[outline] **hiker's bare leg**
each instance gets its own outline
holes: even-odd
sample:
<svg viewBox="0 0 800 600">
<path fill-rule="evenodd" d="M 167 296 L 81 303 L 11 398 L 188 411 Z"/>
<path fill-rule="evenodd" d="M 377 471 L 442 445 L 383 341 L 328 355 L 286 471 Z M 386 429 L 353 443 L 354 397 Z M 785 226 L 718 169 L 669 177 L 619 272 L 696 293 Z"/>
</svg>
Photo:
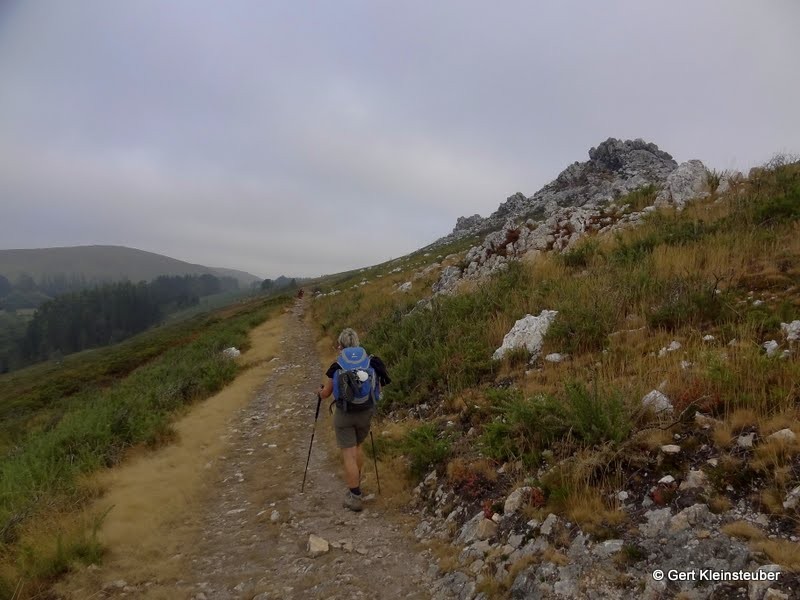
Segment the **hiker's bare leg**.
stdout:
<svg viewBox="0 0 800 600">
<path fill-rule="evenodd" d="M 357 454 L 356 458 L 358 471 L 358 480 L 360 486 L 361 476 L 363 473 L 364 459 L 364 455 L 362 449 L 362 445 L 358 445 L 356 448 L 357 450 Z"/>
<path fill-rule="evenodd" d="M 358 457 L 359 447 L 346 448 L 342 449 L 342 453 L 345 472 L 345 478 L 348 488 L 355 488 L 359 486 L 359 474 Z"/>
</svg>

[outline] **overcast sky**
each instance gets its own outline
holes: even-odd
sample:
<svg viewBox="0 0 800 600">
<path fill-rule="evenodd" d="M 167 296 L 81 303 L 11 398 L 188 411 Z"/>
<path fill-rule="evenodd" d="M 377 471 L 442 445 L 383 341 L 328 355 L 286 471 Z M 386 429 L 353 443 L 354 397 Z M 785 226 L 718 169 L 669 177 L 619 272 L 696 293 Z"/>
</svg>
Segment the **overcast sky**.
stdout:
<svg viewBox="0 0 800 600">
<path fill-rule="evenodd" d="M 364 2 L 98 0 L 0 1 L 0 248 L 103 244 L 126 245 L 208 265 L 240 268 L 261 276 L 322 274 L 372 264 L 412 251 L 449 232 L 460 215 L 491 213 L 510 193 L 532 194 L 606 137 L 645 138 L 682 161 L 697 157 L 713 168 L 746 170 L 777 152 L 800 152 L 800 3 L 796 0 L 574 1 L 528 2 Z"/>
</svg>

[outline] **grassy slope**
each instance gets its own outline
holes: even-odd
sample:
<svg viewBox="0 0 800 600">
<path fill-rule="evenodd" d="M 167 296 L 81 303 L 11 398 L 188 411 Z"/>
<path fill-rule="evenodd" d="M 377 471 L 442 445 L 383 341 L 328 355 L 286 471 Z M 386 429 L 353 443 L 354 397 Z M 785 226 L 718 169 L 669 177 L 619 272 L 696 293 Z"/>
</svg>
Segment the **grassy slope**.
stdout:
<svg viewBox="0 0 800 600">
<path fill-rule="evenodd" d="M 607 493 L 631 483 L 634 462 L 649 464 L 649 451 L 680 431 L 693 445 L 712 444 L 721 455 L 712 506 L 726 507 L 725 487 L 744 472 L 762 486 L 753 501 L 778 518 L 793 518 L 778 501 L 798 482 L 800 445 L 777 448 L 767 443 L 753 464 L 744 465 L 732 456 L 731 445 L 740 431 L 754 430 L 765 436 L 783 427 L 797 428 L 800 364 L 797 347 L 787 359 L 766 357 L 761 344 L 770 339 L 783 341 L 779 324 L 800 317 L 800 164 L 763 172 L 724 197 L 699 202 L 683 212 L 659 211 L 642 226 L 617 237 L 591 236 L 566 255 L 544 255 L 512 266 L 508 271 L 456 297 L 436 299 L 432 310 L 404 316 L 429 287 L 416 284 L 409 294 L 392 293 L 391 283 L 403 282 L 427 262 L 416 256 L 399 263 L 404 270 L 358 288 L 344 289 L 340 295 L 316 300 L 315 317 L 325 335 L 350 325 L 363 333 L 365 345 L 388 362 L 396 383 L 387 389 L 385 408 L 394 408 L 395 417 L 425 415 L 425 422 L 402 437 L 384 442 L 388 450 L 405 452 L 417 476 L 433 465 L 448 462 L 452 485 L 488 499 L 503 498 L 503 490 L 485 461 L 510 462 L 515 480 L 530 478 L 542 466 L 555 466 L 541 482 L 549 510 L 564 512 L 589 530 L 602 533 L 620 526 L 621 512 L 606 503 Z M 530 370 L 525 352 L 512 353 L 500 363 L 489 358 L 516 319 L 545 309 L 560 311 L 547 336 L 543 353 L 568 352 L 571 359 L 560 364 L 542 363 Z M 641 396 L 659 386 L 671 397 L 683 422 L 662 425 L 641 410 Z M 711 434 L 697 434 L 692 419 L 697 409 L 721 420 Z M 682 349 L 659 358 L 658 351 L 676 339 Z"/>
<path fill-rule="evenodd" d="M 286 296 L 266 300 L 260 299 L 142 334 L 116 346 L 68 356 L 62 363 L 47 363 L 0 377 L 0 430 L 2 445 L 0 449 L 0 598 L 11 595 L 11 581 L 20 576 L 45 580 L 68 568 L 72 559 L 96 560 L 100 549 L 83 531 L 68 543 L 60 541 L 57 555 L 43 564 L 16 542 L 27 521 L 41 510 L 60 510 L 82 503 L 89 491 L 81 487 L 79 475 L 116 463 L 132 445 L 155 444 L 169 438 L 172 414 L 185 405 L 211 395 L 233 379 L 239 368 L 235 362 L 222 358 L 219 351 L 228 346 L 247 347 L 247 332 L 285 304 Z"/>
</svg>

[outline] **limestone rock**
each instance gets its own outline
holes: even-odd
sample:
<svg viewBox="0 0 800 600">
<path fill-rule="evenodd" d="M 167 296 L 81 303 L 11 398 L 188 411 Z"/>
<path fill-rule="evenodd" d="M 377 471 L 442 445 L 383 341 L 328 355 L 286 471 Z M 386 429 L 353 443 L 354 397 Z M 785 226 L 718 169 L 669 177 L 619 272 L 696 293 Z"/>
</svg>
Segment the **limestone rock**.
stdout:
<svg viewBox="0 0 800 600">
<path fill-rule="evenodd" d="M 499 360 L 510 350 L 525 347 L 531 355 L 532 361 L 539 357 L 545 334 L 558 312 L 553 310 L 543 310 L 539 316 L 527 315 L 517 321 L 509 332 L 505 335 L 501 347 L 496 350 L 492 357 L 495 360 Z"/>
<path fill-rule="evenodd" d="M 308 537 L 307 550 L 310 557 L 314 558 L 326 553 L 330 550 L 329 543 L 324 539 L 316 535 L 312 534 Z"/>
<path fill-rule="evenodd" d="M 800 341 L 800 320 L 795 320 L 790 323 L 781 323 L 781 330 L 785 337 L 787 341 L 792 342 Z"/>
<path fill-rule="evenodd" d="M 707 505 L 701 503 L 688 507 L 681 511 L 673 517 L 670 522 L 670 527 L 671 531 L 680 531 L 688 529 L 691 527 L 699 527 L 704 526 L 714 517 Z"/>
<path fill-rule="evenodd" d="M 742 448 L 748 449 L 753 447 L 753 445 L 755 434 L 753 433 L 744 434 L 739 436 L 737 440 L 737 445 Z"/>
<path fill-rule="evenodd" d="M 475 532 L 475 536 L 480 540 L 484 540 L 488 539 L 492 537 L 496 534 L 497 530 L 497 524 L 493 521 L 489 519 L 485 519 L 479 521 Z"/>
<path fill-rule="evenodd" d="M 523 486 L 513 491 L 506 499 L 504 505 L 504 515 L 510 515 L 518 511 L 530 497 L 532 488 L 528 486 Z"/>
<path fill-rule="evenodd" d="M 664 187 L 656 198 L 656 205 L 672 205 L 681 211 L 689 201 L 709 196 L 708 181 L 708 171 L 700 160 L 691 160 L 680 165 L 667 177 Z"/>
<path fill-rule="evenodd" d="M 690 470 L 685 480 L 680 485 L 679 489 L 682 490 L 705 489 L 708 484 L 708 478 L 704 471 L 698 470 Z"/>
<path fill-rule="evenodd" d="M 642 398 L 642 405 L 644 408 L 649 409 L 657 413 L 669 412 L 673 412 L 673 406 L 669 398 L 664 394 L 658 390 L 653 390 Z"/>
<path fill-rule="evenodd" d="M 788 428 L 784 428 L 769 435 L 767 437 L 768 440 L 773 440 L 782 442 L 787 443 L 792 443 L 796 441 L 796 434 L 792 430 Z"/>
<path fill-rule="evenodd" d="M 783 507 L 787 510 L 791 510 L 796 508 L 800 502 L 800 485 L 790 491 L 783 502 Z"/>
<path fill-rule="evenodd" d="M 639 530 L 643 536 L 650 538 L 657 536 L 662 530 L 664 530 L 670 521 L 671 517 L 671 510 L 668 508 L 664 508 L 651 511 L 645 514 L 645 516 L 647 523 L 639 526 Z"/>
<path fill-rule="evenodd" d="M 453 266 L 448 266 L 443 269 L 439 279 L 432 287 L 432 292 L 435 294 L 451 294 L 455 289 L 455 287 L 461 277 L 462 271 L 459 267 Z"/>
<path fill-rule="evenodd" d="M 762 346 L 765 350 L 767 356 L 772 357 L 776 352 L 779 346 L 778 342 L 774 340 L 763 342 Z"/>
</svg>

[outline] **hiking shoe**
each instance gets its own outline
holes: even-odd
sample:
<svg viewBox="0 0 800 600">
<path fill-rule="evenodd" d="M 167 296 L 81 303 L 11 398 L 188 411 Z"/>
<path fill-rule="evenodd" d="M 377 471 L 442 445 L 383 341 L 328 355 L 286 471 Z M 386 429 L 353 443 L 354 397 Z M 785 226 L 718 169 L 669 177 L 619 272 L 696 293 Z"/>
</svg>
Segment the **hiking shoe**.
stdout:
<svg viewBox="0 0 800 600">
<path fill-rule="evenodd" d="M 348 490 L 343 503 L 343 507 L 355 512 L 360 512 L 363 508 L 362 499 L 360 495 L 356 495 Z"/>
</svg>

